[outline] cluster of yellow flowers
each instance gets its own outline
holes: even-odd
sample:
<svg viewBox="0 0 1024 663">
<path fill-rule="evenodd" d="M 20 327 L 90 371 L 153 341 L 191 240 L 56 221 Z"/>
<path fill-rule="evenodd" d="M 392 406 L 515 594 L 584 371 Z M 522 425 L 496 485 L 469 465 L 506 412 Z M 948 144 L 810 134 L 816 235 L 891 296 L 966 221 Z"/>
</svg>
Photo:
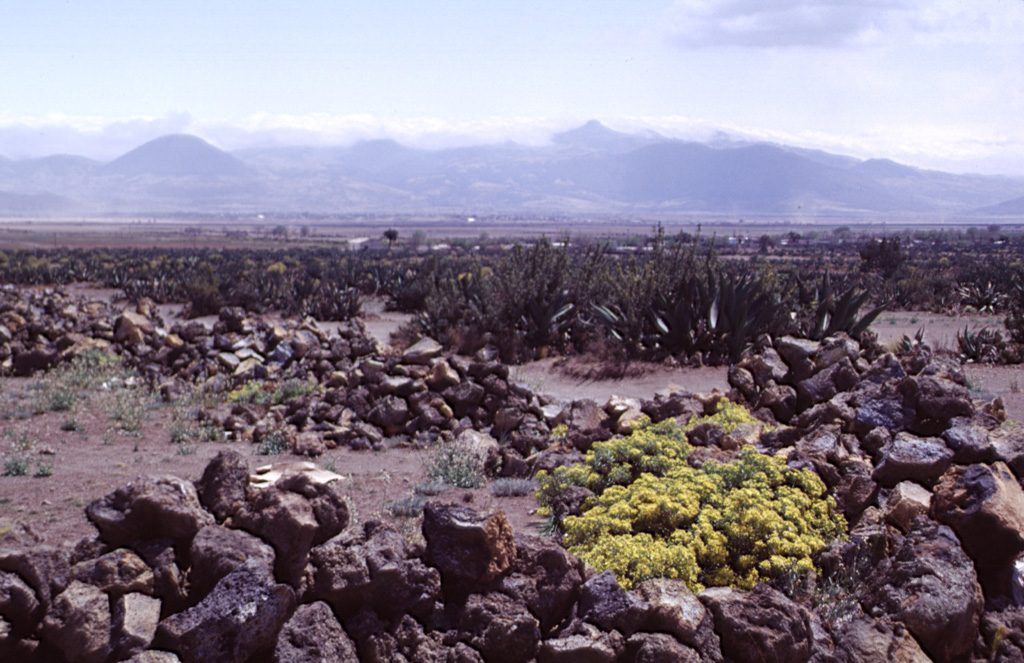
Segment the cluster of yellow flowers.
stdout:
<svg viewBox="0 0 1024 663">
<path fill-rule="evenodd" d="M 790 469 L 782 458 L 764 455 L 749 447 L 736 460 L 725 464 L 709 460 L 697 470 L 685 461 L 692 448 L 685 442 L 685 432 L 694 425 L 708 420 L 726 422 L 727 430 L 754 418 L 742 407 L 728 402 L 714 415 L 693 420 L 683 427 L 671 421 L 654 424 L 645 421 L 631 436 L 595 444 L 584 463 L 539 476 L 538 498 L 545 504 L 569 485 L 586 486 L 596 494 L 586 502 L 583 516 L 567 516 L 562 524 L 567 548 L 600 570 L 612 570 L 627 589 L 651 577 L 680 578 L 695 592 L 710 586 L 729 585 L 749 589 L 760 581 L 791 570 L 813 570 L 812 556 L 838 537 L 845 536 L 846 524 L 821 480 L 812 471 Z"/>
</svg>

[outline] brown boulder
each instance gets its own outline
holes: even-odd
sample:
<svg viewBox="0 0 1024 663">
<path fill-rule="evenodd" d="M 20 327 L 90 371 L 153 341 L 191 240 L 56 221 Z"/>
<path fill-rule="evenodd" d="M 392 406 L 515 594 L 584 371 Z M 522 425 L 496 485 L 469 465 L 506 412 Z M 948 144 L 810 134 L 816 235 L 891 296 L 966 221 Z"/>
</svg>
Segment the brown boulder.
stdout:
<svg viewBox="0 0 1024 663">
<path fill-rule="evenodd" d="M 259 562 L 270 568 L 274 568 L 275 556 L 273 548 L 262 540 L 246 532 L 217 525 L 210 525 L 199 531 L 193 540 L 190 552 L 191 565 L 189 571 L 190 595 L 195 602 L 206 596 L 221 579 L 250 559 Z"/>
<path fill-rule="evenodd" d="M 726 659 L 738 663 L 761 663 L 768 660 L 777 663 L 804 663 L 810 658 L 812 647 L 811 620 L 806 610 L 769 586 L 760 583 L 751 592 L 728 587 L 709 588 L 697 596 L 714 616 L 715 629 L 721 639 L 722 653 Z"/>
<path fill-rule="evenodd" d="M 897 527 L 904 533 L 909 530 L 913 522 L 918 516 L 927 515 L 931 507 L 932 493 L 920 485 L 911 481 L 903 481 L 896 485 L 890 493 L 886 501 L 886 521 Z"/>
<path fill-rule="evenodd" d="M 30 376 L 37 372 L 46 370 L 53 366 L 58 356 L 56 350 L 45 347 L 35 347 L 28 350 L 16 353 L 13 358 L 13 369 L 14 375 L 21 377 Z"/>
<path fill-rule="evenodd" d="M 429 337 L 423 337 L 418 341 L 403 352 L 402 359 L 402 363 L 424 365 L 439 357 L 443 353 L 443 348 L 440 343 Z"/>
<path fill-rule="evenodd" d="M 844 357 L 841 361 L 821 371 L 806 379 L 799 381 L 796 385 L 798 397 L 798 410 L 804 410 L 816 404 L 828 401 L 838 393 L 851 390 L 856 386 L 859 380 L 859 375 L 848 358 Z"/>
<path fill-rule="evenodd" d="M 792 386 L 770 383 L 761 394 L 754 409 L 768 408 L 780 422 L 789 422 L 795 415 L 797 408 L 797 391 Z"/>
<path fill-rule="evenodd" d="M 19 634 L 25 634 L 31 631 L 42 616 L 43 611 L 35 592 L 17 574 L 6 572 L 0 572 L 0 618 L 6 619 Z"/>
<path fill-rule="evenodd" d="M 69 555 L 67 549 L 44 545 L 32 545 L 26 548 L 16 544 L 9 547 L 0 544 L 0 570 L 14 574 L 32 589 L 40 605 L 45 611 L 50 605 L 51 597 L 63 591 L 69 581 Z"/>
<path fill-rule="evenodd" d="M 74 580 L 63 592 L 56 596 L 41 626 L 41 635 L 44 642 L 57 651 L 62 652 L 70 663 L 103 663 L 111 653 L 111 617 L 109 597 L 101 589 Z"/>
<path fill-rule="evenodd" d="M 440 597 L 441 579 L 437 569 L 425 565 L 419 558 L 419 550 L 398 532 L 374 522 L 366 524 L 367 536 L 365 541 L 349 541 L 344 537 L 335 538 L 311 550 L 307 589 L 303 600 L 322 600 L 330 603 L 339 616 L 347 617 L 361 607 L 368 606 L 387 618 L 407 612 L 419 612 L 431 606 Z"/>
<path fill-rule="evenodd" d="M 500 590 L 512 598 L 523 603 L 538 620 L 543 633 L 547 634 L 567 620 L 578 599 L 583 581 L 583 563 L 552 540 L 528 535 L 515 535 L 516 557 L 509 575 L 502 580 Z"/>
<path fill-rule="evenodd" d="M 946 473 L 935 487 L 931 514 L 939 521 L 950 526 L 957 534 L 965 550 L 973 559 L 980 580 L 988 598 L 1011 595 L 1010 581 L 1014 562 L 1024 550 L 1024 491 L 1005 463 L 997 462 L 991 465 L 979 464 L 966 467 L 956 466 Z"/>
<path fill-rule="evenodd" d="M 871 619 L 861 613 L 858 617 L 840 624 L 834 635 L 840 649 L 847 653 L 850 663 L 931 663 L 931 659 L 922 651 L 918 643 L 902 624 L 893 624 L 886 620 Z"/>
<path fill-rule="evenodd" d="M 969 652 L 978 634 L 979 617 L 985 603 L 972 561 L 963 550 L 957 537 L 950 528 L 920 516 L 897 546 L 893 556 L 876 563 L 861 604 L 873 615 L 885 615 L 905 625 L 929 655 L 938 663 L 959 660 Z"/>
<path fill-rule="evenodd" d="M 295 607 L 295 594 L 288 585 L 276 584 L 269 570 L 257 560 L 245 563 L 220 581 L 209 595 L 193 608 L 175 614 L 159 623 L 156 641 L 157 646 L 176 652 L 184 663 L 206 663 L 212 661 L 223 663 L 243 663 L 262 650 L 269 650 L 276 643 L 278 632 L 291 616 Z"/>
<path fill-rule="evenodd" d="M 72 579 L 94 586 L 116 597 L 127 593 L 140 592 L 152 595 L 154 587 L 154 579 L 152 571 L 136 553 L 128 549 L 120 548 L 95 559 L 82 562 L 70 568 Z"/>
<path fill-rule="evenodd" d="M 274 663 L 358 663 L 359 659 L 353 642 L 341 626 L 328 605 L 322 602 L 314 603 L 300 606 L 282 629 L 278 637 L 273 657 Z"/>
<path fill-rule="evenodd" d="M 114 637 L 115 658 L 120 659 L 137 654 L 149 647 L 155 635 L 160 619 L 161 601 L 145 594 L 137 593 L 130 593 L 119 597 L 113 604 L 112 620 Z"/>
<path fill-rule="evenodd" d="M 951 465 L 954 453 L 948 449 L 940 438 L 921 438 L 906 432 L 899 432 L 891 442 L 882 449 L 882 456 L 873 473 L 873 478 L 884 486 L 892 486 L 904 480 L 909 480 L 928 486 L 933 485 Z"/>
<path fill-rule="evenodd" d="M 536 655 L 541 636 L 538 622 L 523 605 L 502 594 L 492 593 L 488 594 L 471 594 L 466 601 L 458 623 L 459 634 L 470 646 L 479 651 L 487 663 L 520 663 L 533 659 Z"/>
<path fill-rule="evenodd" d="M 486 586 L 509 570 L 515 558 L 516 550 L 511 526 L 503 511 L 486 516 L 466 507 L 429 502 L 425 507 L 422 531 L 426 544 L 425 561 L 440 570 L 443 582 L 454 587 L 469 585 L 478 588 Z"/>
<path fill-rule="evenodd" d="M 626 644 L 625 659 L 631 663 L 702 663 L 702 659 L 699 653 L 693 649 L 681 643 L 670 635 L 663 633 L 637 633 L 630 637 Z"/>
<path fill-rule="evenodd" d="M 580 618 L 606 631 L 615 630 L 627 637 L 636 632 L 647 617 L 650 606 L 638 595 L 622 588 L 611 571 L 605 571 L 589 578 L 582 586 L 580 591 L 579 610 Z"/>
<path fill-rule="evenodd" d="M 645 581 L 637 587 L 637 592 L 650 606 L 640 627 L 645 631 L 668 633 L 683 643 L 702 652 L 716 652 L 720 650 L 720 641 L 714 630 L 711 616 L 699 599 L 689 589 L 684 581 L 660 578 Z"/>
<path fill-rule="evenodd" d="M 588 623 L 576 621 L 571 628 L 562 633 L 556 638 L 545 640 L 540 644 L 537 657 L 537 663 L 617 663 L 625 651 L 625 644 L 621 635 L 615 631 L 605 632 Z"/>
<path fill-rule="evenodd" d="M 188 546 L 199 529 L 214 522 L 213 516 L 202 508 L 193 483 L 171 476 L 147 476 L 139 479 L 89 504 L 86 509 L 86 514 L 100 532 L 100 537 L 112 546 L 127 546 L 140 539 L 170 538 L 178 545 Z"/>
</svg>

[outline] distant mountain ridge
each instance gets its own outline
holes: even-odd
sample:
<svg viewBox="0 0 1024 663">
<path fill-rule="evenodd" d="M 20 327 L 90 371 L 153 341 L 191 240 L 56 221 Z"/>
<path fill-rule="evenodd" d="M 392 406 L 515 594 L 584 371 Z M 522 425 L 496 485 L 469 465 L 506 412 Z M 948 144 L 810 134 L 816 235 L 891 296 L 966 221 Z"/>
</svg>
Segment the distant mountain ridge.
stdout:
<svg viewBox="0 0 1024 663">
<path fill-rule="evenodd" d="M 655 133 L 625 134 L 593 121 L 553 136 L 549 145 L 534 147 L 511 143 L 436 150 L 412 148 L 387 139 L 362 142 L 346 147 L 282 147 L 226 152 L 193 135 L 169 135 L 150 141 L 107 163 L 65 155 L 18 161 L 0 158 L 0 213 L 209 212 L 241 213 L 280 212 L 349 213 L 354 212 L 560 214 L 686 214 L 868 218 L 879 217 L 936 218 L 1023 214 L 1024 179 L 944 173 L 917 169 L 885 159 L 858 160 L 846 156 L 776 144 L 735 141 L 721 135 L 708 144 L 671 139 Z"/>
</svg>

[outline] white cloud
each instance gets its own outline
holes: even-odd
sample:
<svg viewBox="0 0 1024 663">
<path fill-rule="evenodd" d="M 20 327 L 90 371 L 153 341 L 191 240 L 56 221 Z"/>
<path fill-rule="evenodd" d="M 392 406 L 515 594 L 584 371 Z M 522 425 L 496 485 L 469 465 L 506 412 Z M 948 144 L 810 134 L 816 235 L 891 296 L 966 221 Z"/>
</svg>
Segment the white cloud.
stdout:
<svg viewBox="0 0 1024 663">
<path fill-rule="evenodd" d="M 967 3 L 949 0 L 677 0 L 666 14 L 665 23 L 670 41 L 684 47 L 729 47 L 776 48 L 799 47 L 841 48 L 880 45 L 900 45 L 908 42 L 933 44 L 954 43 L 989 43 L 1020 38 L 1019 33 L 1007 28 L 1007 20 L 1020 26 L 1024 3 L 1014 0 L 979 3 Z"/>
</svg>

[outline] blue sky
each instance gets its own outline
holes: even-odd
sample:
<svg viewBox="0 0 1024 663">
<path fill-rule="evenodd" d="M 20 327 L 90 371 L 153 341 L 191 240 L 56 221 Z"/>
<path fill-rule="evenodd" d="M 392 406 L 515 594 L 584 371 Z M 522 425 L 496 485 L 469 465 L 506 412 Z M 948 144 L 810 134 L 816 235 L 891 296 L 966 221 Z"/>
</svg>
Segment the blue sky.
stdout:
<svg viewBox="0 0 1024 663">
<path fill-rule="evenodd" d="M 673 137 L 702 139 L 718 131 L 868 157 L 882 156 L 922 167 L 1024 175 L 1024 0 L 655 0 L 464 1 L 400 2 L 396 0 L 315 2 L 91 0 L 87 2 L 9 0 L 0 6 L 0 154 L 13 158 L 63 151 L 110 158 L 148 139 L 173 130 L 197 134 L 224 148 L 287 142 L 347 144 L 355 140 L 388 136 L 409 144 L 435 146 L 510 139 L 534 143 L 594 117 L 619 130 L 652 129 Z"/>
</svg>

